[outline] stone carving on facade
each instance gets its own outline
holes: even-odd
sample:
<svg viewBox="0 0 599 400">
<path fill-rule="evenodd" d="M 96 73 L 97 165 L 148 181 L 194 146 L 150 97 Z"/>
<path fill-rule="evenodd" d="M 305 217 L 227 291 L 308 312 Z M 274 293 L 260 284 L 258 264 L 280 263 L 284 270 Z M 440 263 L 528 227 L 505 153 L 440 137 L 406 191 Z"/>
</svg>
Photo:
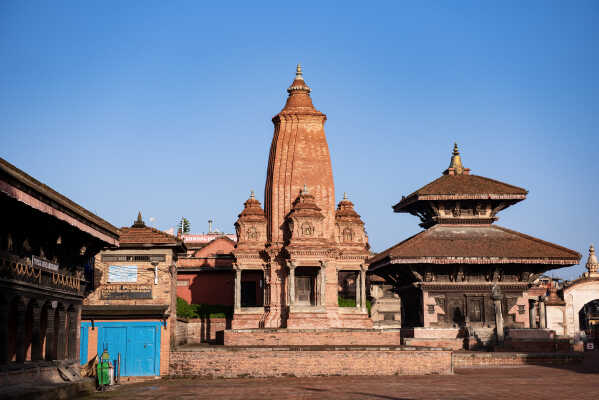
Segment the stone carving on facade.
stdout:
<svg viewBox="0 0 599 400">
<path fill-rule="evenodd" d="M 323 239 L 323 229 L 322 225 L 324 218 L 322 211 L 318 206 L 314 197 L 309 190 L 304 184 L 304 188 L 300 191 L 299 195 L 293 203 L 293 207 L 287 218 L 287 224 L 289 228 L 290 239 L 290 243 L 295 243 L 313 240 Z"/>
</svg>

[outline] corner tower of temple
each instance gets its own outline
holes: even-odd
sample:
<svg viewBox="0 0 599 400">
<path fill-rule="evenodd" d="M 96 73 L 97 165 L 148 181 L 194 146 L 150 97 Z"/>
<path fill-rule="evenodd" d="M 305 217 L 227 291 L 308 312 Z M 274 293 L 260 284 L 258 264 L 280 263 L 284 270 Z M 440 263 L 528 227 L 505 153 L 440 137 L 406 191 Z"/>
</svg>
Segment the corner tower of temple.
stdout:
<svg viewBox="0 0 599 400">
<path fill-rule="evenodd" d="M 232 332 L 225 332 L 225 344 L 231 335 L 241 335 L 237 330 L 264 328 L 313 329 L 346 328 L 372 328 L 366 306 L 366 259 L 370 256 L 368 241 L 363 222 L 350 201 L 345 197 L 336 208 L 334 186 L 330 154 L 324 130 L 325 115 L 314 108 L 310 95 L 311 89 L 304 80 L 301 68 L 298 64 L 294 80 L 287 90 L 289 94 L 284 108 L 273 118 L 274 132 L 269 155 L 264 200 L 264 212 L 252 193 L 236 223 L 238 240 L 233 254 L 235 258 L 235 303 Z M 352 307 L 340 307 L 338 298 L 342 295 L 346 297 Z M 352 282 L 352 288 L 342 293 L 339 288 L 341 282 Z M 262 276 L 264 285 L 255 286 L 256 276 Z M 340 301 L 345 306 L 348 301 Z"/>
<path fill-rule="evenodd" d="M 267 221 L 268 240 L 275 246 L 282 246 L 289 238 L 285 228 L 285 220 L 304 185 L 314 197 L 323 215 L 323 231 L 317 233 L 325 239 L 334 240 L 334 219 L 335 201 L 333 175 L 329 150 L 325 135 L 324 126 L 326 115 L 315 109 L 310 96 L 311 89 L 304 80 L 301 67 L 298 63 L 295 78 L 288 90 L 289 95 L 284 108 L 272 120 L 274 124 L 274 133 L 270 151 L 265 189 L 265 210 Z"/>
</svg>

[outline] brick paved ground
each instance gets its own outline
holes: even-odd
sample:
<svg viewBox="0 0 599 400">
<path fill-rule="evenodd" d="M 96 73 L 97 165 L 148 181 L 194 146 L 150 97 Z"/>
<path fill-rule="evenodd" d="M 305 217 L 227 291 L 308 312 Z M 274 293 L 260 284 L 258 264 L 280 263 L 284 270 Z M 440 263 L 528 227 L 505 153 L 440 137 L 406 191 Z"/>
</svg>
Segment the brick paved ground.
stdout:
<svg viewBox="0 0 599 400">
<path fill-rule="evenodd" d="M 89 399 L 120 398 L 129 400 L 158 398 L 163 399 L 237 399 L 242 400 L 261 399 L 398 399 L 521 399 L 595 399 L 599 399 L 599 353 L 595 358 L 585 360 L 585 364 L 571 367 L 553 367 L 529 366 L 517 368 L 463 369 L 450 376 L 348 377 L 244 379 L 218 379 L 214 380 L 190 379 L 159 380 L 137 384 L 126 385 L 113 392 L 103 393 L 94 395 Z"/>
</svg>

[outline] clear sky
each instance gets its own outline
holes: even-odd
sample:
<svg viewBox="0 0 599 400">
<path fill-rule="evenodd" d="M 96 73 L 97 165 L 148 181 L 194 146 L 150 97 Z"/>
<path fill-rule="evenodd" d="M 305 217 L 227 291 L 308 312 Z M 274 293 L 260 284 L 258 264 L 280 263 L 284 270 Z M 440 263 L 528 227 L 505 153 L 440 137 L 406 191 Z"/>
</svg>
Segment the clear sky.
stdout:
<svg viewBox="0 0 599 400">
<path fill-rule="evenodd" d="M 229 232 L 252 188 L 262 202 L 267 160 L 273 129 L 271 119 L 283 106 L 296 64 L 301 61 L 315 106 L 329 116 L 325 127 L 331 152 L 338 201 L 346 191 L 365 222 L 373 249 L 378 252 L 419 231 L 417 217 L 392 213 L 391 204 L 441 175 L 448 165 L 454 140 L 460 145 L 464 165 L 475 173 L 529 189 L 528 199 L 500 213 L 499 224 L 580 251 L 583 264 L 554 274 L 571 280 L 584 270 L 589 243 L 599 244 L 599 1 L 394 2 L 239 2 L 211 8 L 198 1 L 0 1 L 0 156 L 117 226 L 130 226 L 140 209 L 147 223 L 152 216 L 156 227 L 168 230 L 183 216 L 189 218 L 194 232 L 207 231 L 207 219 L 214 219 L 216 228 Z"/>
</svg>

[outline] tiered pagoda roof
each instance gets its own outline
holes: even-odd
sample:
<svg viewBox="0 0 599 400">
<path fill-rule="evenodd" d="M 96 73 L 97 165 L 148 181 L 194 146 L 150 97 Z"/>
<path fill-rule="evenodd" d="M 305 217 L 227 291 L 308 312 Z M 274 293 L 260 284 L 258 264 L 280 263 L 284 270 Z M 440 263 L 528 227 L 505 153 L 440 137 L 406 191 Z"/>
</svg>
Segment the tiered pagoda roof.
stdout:
<svg viewBox="0 0 599 400">
<path fill-rule="evenodd" d="M 480 176 L 470 175 L 470 170 L 463 167 L 459 151 L 456 143 L 449 168 L 443 172 L 443 176 L 417 190 L 393 206 L 394 212 L 408 212 L 421 218 L 421 226 L 427 229 L 374 256 L 369 262 L 372 269 L 391 264 L 534 264 L 545 265 L 547 269 L 577 264 L 581 258 L 579 253 L 561 246 L 493 224 L 497 220 L 496 213 L 526 198 L 528 192 L 522 188 Z"/>
</svg>

